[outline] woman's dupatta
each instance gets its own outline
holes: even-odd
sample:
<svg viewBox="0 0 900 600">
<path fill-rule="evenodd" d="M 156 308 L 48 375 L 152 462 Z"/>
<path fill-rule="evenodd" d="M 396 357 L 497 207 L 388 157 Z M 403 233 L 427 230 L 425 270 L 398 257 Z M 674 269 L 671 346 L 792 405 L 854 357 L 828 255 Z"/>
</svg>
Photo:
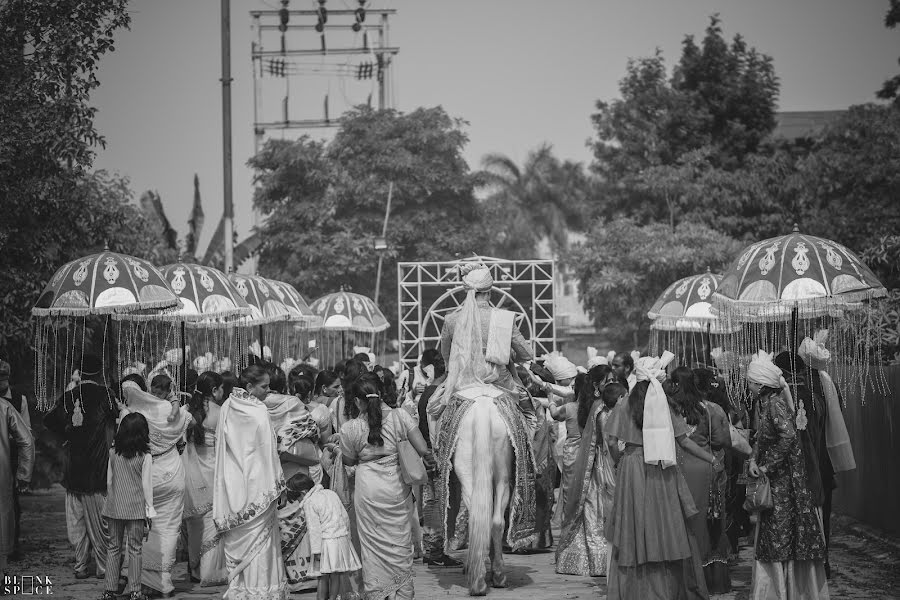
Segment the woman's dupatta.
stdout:
<svg viewBox="0 0 900 600">
<path fill-rule="evenodd" d="M 235 389 L 222 407 L 216 442 L 217 447 L 213 495 L 213 518 L 219 532 L 223 533 L 261 516 L 285 488 L 285 482 L 277 450 L 276 438 L 265 405 L 251 396 L 244 389 Z"/>
<path fill-rule="evenodd" d="M 147 421 L 150 429 L 150 447 L 152 455 L 158 455 L 171 449 L 178 443 L 193 420 L 186 407 L 182 407 L 173 422 L 167 421 L 173 407 L 170 402 L 143 391 L 133 381 L 126 381 L 122 386 L 128 410 L 142 414 Z"/>
<path fill-rule="evenodd" d="M 301 418 L 308 413 L 301 401 L 295 396 L 269 393 L 263 402 L 268 412 L 269 418 L 273 428 L 277 432 L 289 424 L 293 420 Z"/>
<path fill-rule="evenodd" d="M 604 443 L 601 429 L 597 432 L 596 423 L 598 416 L 604 405 L 602 400 L 596 399 L 591 408 L 587 422 L 583 430 L 577 458 L 574 467 L 574 474 L 576 475 L 570 483 L 565 505 L 563 509 L 563 523 L 564 527 L 572 522 L 583 506 L 583 492 L 588 486 L 597 456 L 596 445 Z"/>
</svg>

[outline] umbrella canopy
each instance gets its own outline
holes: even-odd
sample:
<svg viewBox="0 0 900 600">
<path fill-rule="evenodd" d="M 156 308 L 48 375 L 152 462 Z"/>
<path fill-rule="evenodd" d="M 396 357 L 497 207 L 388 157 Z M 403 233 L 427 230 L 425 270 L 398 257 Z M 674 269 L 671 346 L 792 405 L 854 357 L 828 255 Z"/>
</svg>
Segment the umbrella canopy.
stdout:
<svg viewBox="0 0 900 600">
<path fill-rule="evenodd" d="M 32 311 L 33 316 L 88 316 L 174 308 L 180 305 L 178 297 L 168 285 L 162 273 L 148 261 L 123 254 L 106 251 L 69 262 L 57 271 L 45 288 Z"/>
<path fill-rule="evenodd" d="M 389 323 L 381 311 L 372 300 L 359 294 L 343 291 L 326 295 L 314 301 L 311 307 L 313 312 L 323 320 L 322 328 L 326 330 L 341 331 L 351 331 L 373 333 L 381 332 L 389 328 Z"/>
<path fill-rule="evenodd" d="M 796 225 L 791 234 L 761 241 L 748 246 L 724 273 L 713 300 L 714 310 L 745 322 L 790 320 L 795 308 L 800 319 L 824 316 L 840 317 L 847 309 L 859 308 L 862 301 L 885 296 L 886 289 L 868 267 L 851 251 L 836 242 L 800 233 Z"/>
<path fill-rule="evenodd" d="M 246 275 L 230 274 L 229 278 L 242 298 L 249 304 L 251 311 L 250 317 L 246 320 L 245 325 L 260 325 L 269 323 L 291 321 L 293 316 L 289 309 L 278 297 L 269 281 L 259 276 L 253 275 Z"/>
<path fill-rule="evenodd" d="M 161 271 L 170 287 L 179 297 L 183 305 L 181 309 L 166 316 L 178 320 L 208 324 L 225 319 L 250 315 L 251 311 L 250 305 L 224 273 L 214 268 L 182 261 L 162 267 Z"/>
<path fill-rule="evenodd" d="M 712 311 L 712 298 L 723 276 L 716 274 L 712 274 L 708 268 L 706 273 L 686 277 L 671 284 L 659 298 L 648 313 L 648 317 L 652 320 L 651 329 L 667 331 L 700 332 L 709 332 L 715 334 L 729 331 Z"/>
<path fill-rule="evenodd" d="M 291 285 L 285 282 L 267 279 L 279 300 L 285 304 L 292 315 L 294 321 L 308 323 L 311 328 L 322 326 L 322 318 L 314 314 L 309 305 L 299 292 Z"/>
</svg>

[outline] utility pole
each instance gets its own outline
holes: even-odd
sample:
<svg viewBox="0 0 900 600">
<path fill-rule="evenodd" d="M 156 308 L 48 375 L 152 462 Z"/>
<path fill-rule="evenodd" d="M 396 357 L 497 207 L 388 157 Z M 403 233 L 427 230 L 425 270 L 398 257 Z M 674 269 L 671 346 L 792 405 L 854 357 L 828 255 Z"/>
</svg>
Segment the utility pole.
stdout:
<svg viewBox="0 0 900 600">
<path fill-rule="evenodd" d="M 376 280 L 375 295 L 374 301 L 377 307 L 379 301 L 384 255 L 388 248 L 386 237 L 389 220 L 391 206 L 393 187 L 393 181 L 389 185 L 384 222 L 381 237 L 375 241 L 375 249 L 378 254 L 378 259 Z"/>
<path fill-rule="evenodd" d="M 221 0 L 221 42 L 222 64 L 222 114 L 223 144 L 223 188 L 224 206 L 223 219 L 224 225 L 225 273 L 231 273 L 234 269 L 233 243 L 234 239 L 234 219 L 232 178 L 231 99 L 230 30 L 230 0 Z"/>
</svg>

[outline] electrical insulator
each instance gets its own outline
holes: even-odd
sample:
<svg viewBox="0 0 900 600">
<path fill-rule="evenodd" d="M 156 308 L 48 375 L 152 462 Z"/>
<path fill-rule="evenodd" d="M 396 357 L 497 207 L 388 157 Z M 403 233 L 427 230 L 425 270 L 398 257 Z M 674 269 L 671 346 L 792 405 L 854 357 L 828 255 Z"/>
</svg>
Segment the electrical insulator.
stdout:
<svg viewBox="0 0 900 600">
<path fill-rule="evenodd" d="M 289 19 L 289 12 L 287 8 L 288 0 L 282 0 L 282 7 L 279 11 L 280 22 L 279 29 L 282 33 L 286 32 Z"/>
<path fill-rule="evenodd" d="M 365 21 L 366 16 L 366 12 L 364 8 L 358 8 L 355 10 L 355 14 L 357 22 L 361 23 Z"/>
<path fill-rule="evenodd" d="M 328 19 L 328 13 L 327 9 L 323 6 L 319 6 L 317 9 L 318 23 L 322 25 L 326 24 Z"/>
<path fill-rule="evenodd" d="M 355 22 L 351 27 L 351 28 L 353 31 L 358 33 L 361 29 L 361 26 L 359 22 Z"/>
</svg>

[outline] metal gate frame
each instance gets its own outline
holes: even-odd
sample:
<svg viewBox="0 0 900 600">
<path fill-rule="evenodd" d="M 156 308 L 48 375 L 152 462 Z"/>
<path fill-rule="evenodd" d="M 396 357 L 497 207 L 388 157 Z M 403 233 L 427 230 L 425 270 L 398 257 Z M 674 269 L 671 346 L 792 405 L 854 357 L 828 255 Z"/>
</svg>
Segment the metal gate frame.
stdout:
<svg viewBox="0 0 900 600">
<path fill-rule="evenodd" d="M 400 362 L 409 368 L 415 365 L 421 352 L 426 348 L 435 346 L 440 340 L 439 334 L 426 336 L 426 319 L 430 316 L 436 322 L 443 318 L 438 312 L 433 310 L 440 300 L 447 299 L 459 306 L 464 295 L 457 268 L 464 263 L 481 262 L 491 270 L 497 288 L 502 296 L 511 297 L 518 304 L 523 299 L 529 300 L 531 310 L 523 315 L 527 326 L 522 330 L 534 332 L 529 342 L 536 357 L 556 350 L 555 314 L 555 289 L 554 284 L 555 260 L 514 261 L 487 257 L 475 257 L 457 261 L 437 262 L 402 262 L 398 264 L 398 313 Z M 439 290 L 438 301 L 427 307 L 423 305 L 424 291 L 430 288 Z"/>
</svg>

